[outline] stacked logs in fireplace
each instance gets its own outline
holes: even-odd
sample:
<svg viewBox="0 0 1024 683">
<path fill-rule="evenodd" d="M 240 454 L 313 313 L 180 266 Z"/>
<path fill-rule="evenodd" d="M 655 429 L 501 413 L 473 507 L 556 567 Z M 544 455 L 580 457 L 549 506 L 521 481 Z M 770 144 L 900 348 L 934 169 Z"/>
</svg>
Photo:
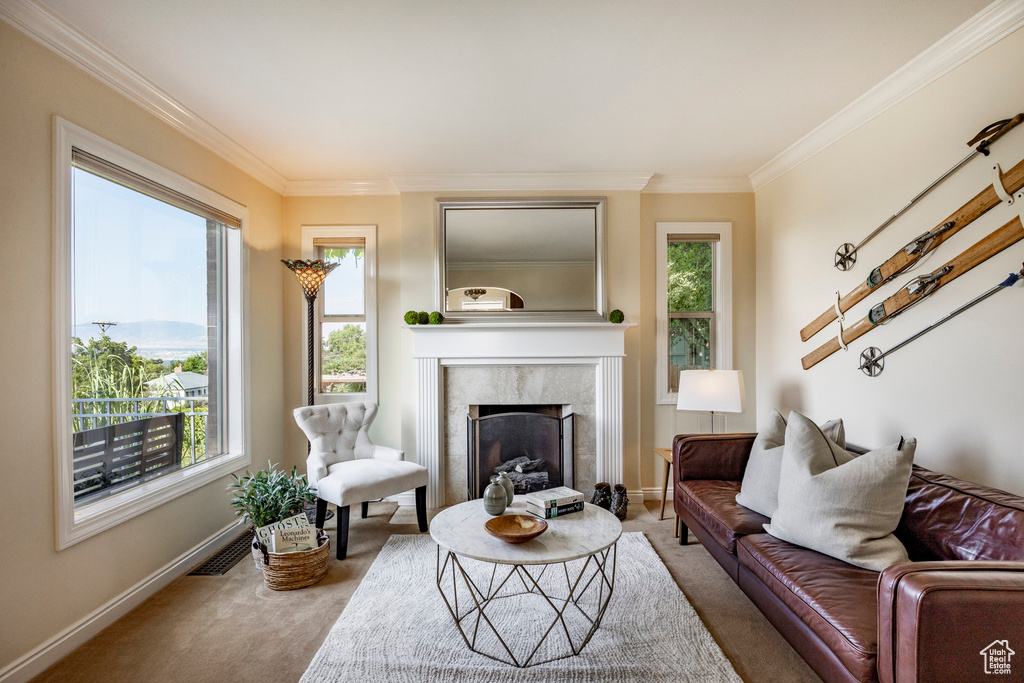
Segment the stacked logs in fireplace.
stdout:
<svg viewBox="0 0 1024 683">
<path fill-rule="evenodd" d="M 513 481 L 516 495 L 564 485 L 573 486 L 573 416 L 571 412 L 562 416 L 562 406 L 516 406 L 480 406 L 468 417 L 468 479 L 470 499 L 480 498 L 493 473 L 504 472 Z"/>
</svg>

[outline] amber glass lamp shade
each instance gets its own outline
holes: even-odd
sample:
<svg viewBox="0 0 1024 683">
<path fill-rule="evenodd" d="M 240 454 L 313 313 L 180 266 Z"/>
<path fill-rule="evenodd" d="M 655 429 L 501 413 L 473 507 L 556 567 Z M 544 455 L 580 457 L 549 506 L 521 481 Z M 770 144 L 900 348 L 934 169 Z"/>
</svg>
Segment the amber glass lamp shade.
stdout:
<svg viewBox="0 0 1024 683">
<path fill-rule="evenodd" d="M 317 260 L 281 259 L 283 263 L 295 274 L 307 299 L 315 299 L 323 282 L 329 273 L 340 264 Z"/>
</svg>

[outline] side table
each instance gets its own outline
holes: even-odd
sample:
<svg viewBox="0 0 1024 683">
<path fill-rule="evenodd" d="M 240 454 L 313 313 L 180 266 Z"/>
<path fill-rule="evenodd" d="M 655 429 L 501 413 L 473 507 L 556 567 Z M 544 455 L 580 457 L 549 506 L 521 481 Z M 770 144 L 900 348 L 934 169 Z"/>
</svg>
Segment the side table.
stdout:
<svg viewBox="0 0 1024 683">
<path fill-rule="evenodd" d="M 664 520 L 664 515 L 665 505 L 667 497 L 667 489 L 670 479 L 673 457 L 672 448 L 654 448 L 655 453 L 664 460 L 665 464 L 663 485 L 662 490 L 662 496 L 659 520 Z M 677 514 L 675 517 L 675 524 L 674 537 L 679 537 L 679 519 Z"/>
</svg>

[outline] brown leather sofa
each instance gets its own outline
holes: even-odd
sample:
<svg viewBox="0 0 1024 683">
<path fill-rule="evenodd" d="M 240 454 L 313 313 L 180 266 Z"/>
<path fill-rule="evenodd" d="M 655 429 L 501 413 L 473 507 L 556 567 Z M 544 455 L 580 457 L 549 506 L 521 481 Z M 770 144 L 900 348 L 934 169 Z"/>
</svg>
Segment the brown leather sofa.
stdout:
<svg viewBox="0 0 1024 683">
<path fill-rule="evenodd" d="M 755 434 L 680 435 L 674 439 L 674 509 L 683 522 L 767 618 L 824 681 L 875 682 L 1020 680 L 1024 671 L 1024 498 L 914 466 L 904 510 L 896 535 L 906 547 L 912 561 L 877 573 L 788 543 L 765 533 L 762 526 L 769 519 L 734 502 Z M 679 542 L 686 543 L 686 527 Z"/>
</svg>

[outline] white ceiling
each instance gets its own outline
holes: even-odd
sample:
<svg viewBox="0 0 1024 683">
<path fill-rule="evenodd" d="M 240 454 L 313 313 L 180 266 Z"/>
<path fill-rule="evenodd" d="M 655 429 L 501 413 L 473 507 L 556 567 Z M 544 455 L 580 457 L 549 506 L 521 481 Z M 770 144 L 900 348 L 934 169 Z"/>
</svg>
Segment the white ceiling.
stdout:
<svg viewBox="0 0 1024 683">
<path fill-rule="evenodd" d="M 393 175 L 435 173 L 639 172 L 698 177 L 746 176 L 984 8 L 989 0 L 642 0 L 435 0 L 36 0 L 130 65 L 289 180 L 375 179 Z"/>
</svg>

